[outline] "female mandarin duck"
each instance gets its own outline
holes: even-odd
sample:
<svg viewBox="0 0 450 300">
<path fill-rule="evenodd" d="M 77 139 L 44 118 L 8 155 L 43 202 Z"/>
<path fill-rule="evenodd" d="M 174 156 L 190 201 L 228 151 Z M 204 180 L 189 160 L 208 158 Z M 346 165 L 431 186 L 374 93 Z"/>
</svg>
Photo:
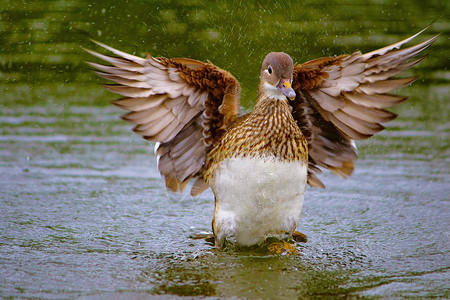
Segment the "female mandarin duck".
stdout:
<svg viewBox="0 0 450 300">
<path fill-rule="evenodd" d="M 283 239 L 301 234 L 295 231 L 301 212 L 306 184 L 317 187 L 325 187 L 316 175 L 321 172 L 320 167 L 328 169 L 345 178 L 352 174 L 357 153 L 353 140 L 366 139 L 385 128 L 380 124 L 392 120 L 397 116 L 385 108 L 401 103 L 406 97 L 388 94 L 392 90 L 412 83 L 416 77 L 396 79 L 390 78 L 422 61 L 423 57 L 416 57 L 435 41 L 437 35 L 413 47 L 397 50 L 422 32 L 400 42 L 366 54 L 358 52 L 348 55 L 321 58 L 296 65 L 288 54 L 277 52 L 268 53 L 262 64 L 257 101 L 253 111 L 239 117 L 240 84 L 232 75 L 212 64 L 189 59 L 156 57 L 139 58 L 99 43 L 96 43 L 120 57 L 106 56 L 93 51 L 87 52 L 113 65 L 88 64 L 99 70 L 98 75 L 119 84 L 105 86 L 110 90 L 126 97 L 112 103 L 130 112 L 122 118 L 136 125 L 133 130 L 147 140 L 157 142 L 155 150 L 158 158 L 158 168 L 169 189 L 175 192 L 183 191 L 188 181 L 193 180 L 191 195 L 198 195 L 210 186 L 215 196 L 215 209 L 212 223 L 216 247 L 222 248 L 226 242 L 247 246 L 261 243 L 268 237 Z"/>
</svg>

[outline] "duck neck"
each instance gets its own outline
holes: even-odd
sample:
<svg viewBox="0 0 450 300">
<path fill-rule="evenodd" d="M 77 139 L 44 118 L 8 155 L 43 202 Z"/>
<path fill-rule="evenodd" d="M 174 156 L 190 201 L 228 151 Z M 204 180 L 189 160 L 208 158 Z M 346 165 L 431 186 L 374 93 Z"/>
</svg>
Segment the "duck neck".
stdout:
<svg viewBox="0 0 450 300">
<path fill-rule="evenodd" d="M 273 101 L 286 101 L 287 99 L 276 87 L 269 84 L 268 83 L 260 82 L 258 89 L 258 99 L 257 104 L 258 104 L 262 101 L 269 99 Z"/>
</svg>

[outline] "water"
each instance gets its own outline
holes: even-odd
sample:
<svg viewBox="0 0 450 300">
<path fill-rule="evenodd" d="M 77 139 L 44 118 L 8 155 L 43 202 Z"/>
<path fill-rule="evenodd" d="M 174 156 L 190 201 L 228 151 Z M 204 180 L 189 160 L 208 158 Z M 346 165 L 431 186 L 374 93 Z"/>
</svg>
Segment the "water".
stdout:
<svg viewBox="0 0 450 300">
<path fill-rule="evenodd" d="M 0 87 L 2 91 L 0 123 L 0 297 L 84 298 L 174 296 L 271 298 L 370 297 L 449 297 L 449 218 L 450 168 L 448 99 L 450 74 L 448 68 L 450 22 L 444 17 L 450 8 L 445 1 L 395 1 L 384 3 L 310 1 L 261 4 L 236 1 L 203 3 L 196 1 L 183 1 L 177 4 L 137 1 L 36 1 L 26 2 L 1 0 L 0 5 Z M 166 191 L 157 171 L 151 145 L 129 131 L 130 126 L 117 117 L 121 112 L 108 103 L 117 97 L 104 91 L 83 61 L 91 59 L 79 46 L 95 48 L 88 36 L 137 55 L 151 54 L 210 60 L 233 73 L 243 84 L 243 106 L 250 109 L 256 96 L 257 77 L 262 59 L 268 51 L 286 51 L 299 62 L 322 56 L 348 53 L 357 49 L 369 51 L 413 34 L 439 18 L 420 40 L 440 32 L 444 33 L 429 51 L 429 57 L 410 73 L 421 77 L 413 85 L 402 90 L 411 99 L 394 110 L 401 115 L 375 138 L 358 144 L 360 154 L 355 173 L 349 180 L 343 180 L 327 173 L 323 177 L 327 190 L 308 189 L 299 228 L 310 240 L 299 246 L 299 254 L 292 257 L 216 252 L 205 241 L 188 239 L 189 235 L 209 230 L 213 211 L 213 194 L 208 192 L 194 199 L 187 195 L 175 195 Z"/>
</svg>

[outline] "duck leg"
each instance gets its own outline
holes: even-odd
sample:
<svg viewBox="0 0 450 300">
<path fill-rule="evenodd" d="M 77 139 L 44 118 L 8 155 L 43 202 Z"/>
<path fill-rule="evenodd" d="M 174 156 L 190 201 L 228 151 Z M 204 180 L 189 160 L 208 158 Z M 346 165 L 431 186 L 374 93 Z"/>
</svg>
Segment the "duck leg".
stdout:
<svg viewBox="0 0 450 300">
<path fill-rule="evenodd" d="M 307 236 L 304 234 L 298 231 L 294 231 L 292 234 L 292 237 L 294 241 L 299 242 L 306 243 L 307 241 Z"/>
</svg>

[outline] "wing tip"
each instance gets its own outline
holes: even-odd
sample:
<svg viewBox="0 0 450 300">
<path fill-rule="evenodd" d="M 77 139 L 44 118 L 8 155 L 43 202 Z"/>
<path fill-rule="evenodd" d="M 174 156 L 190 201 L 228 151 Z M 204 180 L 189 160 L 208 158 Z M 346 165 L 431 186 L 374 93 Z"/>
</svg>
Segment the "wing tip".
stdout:
<svg viewBox="0 0 450 300">
<path fill-rule="evenodd" d="M 202 177 L 199 177 L 194 183 L 191 189 L 190 195 L 194 197 L 199 195 L 204 191 L 209 188 L 209 186 L 204 180 Z"/>
<path fill-rule="evenodd" d="M 319 178 L 313 174 L 309 174 L 308 177 L 307 183 L 312 187 L 314 187 L 318 188 L 325 189 L 326 187 L 321 180 L 317 179 Z"/>
<path fill-rule="evenodd" d="M 121 51 L 105 44 L 96 40 L 92 39 L 89 40 L 91 41 L 97 45 L 109 51 L 123 59 L 125 59 L 130 62 L 132 62 L 138 65 L 143 66 L 145 65 L 146 59 Z M 111 62 L 107 59 L 109 58 L 114 58 L 109 56 L 104 55 L 92 50 L 82 47 L 81 47 L 83 50 L 89 53 L 94 56 L 106 61 Z"/>
<path fill-rule="evenodd" d="M 433 22 L 417 33 L 409 37 L 398 42 L 379 49 L 363 54 L 362 57 L 367 60 L 375 56 L 376 55 L 382 55 L 394 49 L 399 49 L 403 45 L 409 42 L 414 39 L 428 29 L 429 29 L 434 22 Z M 441 34 L 442 33 L 438 33 L 438 34 L 430 38 L 424 42 L 423 41 L 424 46 L 423 50 L 433 43 Z"/>
<path fill-rule="evenodd" d="M 188 180 L 186 180 L 182 182 L 177 179 L 173 177 L 165 176 L 165 180 L 166 188 L 172 191 L 172 192 L 179 193 L 183 192 L 186 187 Z"/>
<path fill-rule="evenodd" d="M 130 99 L 128 97 L 117 99 L 110 101 L 110 103 L 117 107 L 122 109 L 129 110 L 126 106 L 122 104 L 122 100 L 126 99 Z"/>
<path fill-rule="evenodd" d="M 416 76 L 414 76 L 403 78 L 401 78 L 405 80 L 405 81 L 404 85 L 400 86 L 401 87 L 412 84 L 412 83 L 416 81 L 419 77 L 417 74 Z M 402 102 L 408 98 L 406 96 L 405 98 Z"/>
</svg>

